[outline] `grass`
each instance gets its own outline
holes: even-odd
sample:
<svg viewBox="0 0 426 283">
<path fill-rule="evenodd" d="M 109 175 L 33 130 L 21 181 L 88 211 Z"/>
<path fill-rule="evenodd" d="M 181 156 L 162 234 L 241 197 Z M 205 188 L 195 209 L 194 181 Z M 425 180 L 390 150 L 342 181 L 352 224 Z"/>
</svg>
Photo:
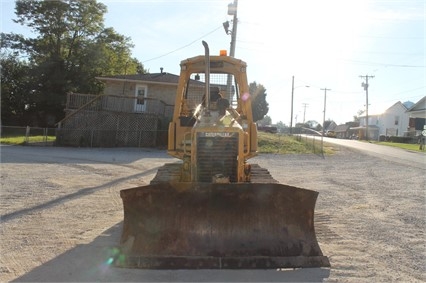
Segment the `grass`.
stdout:
<svg viewBox="0 0 426 283">
<path fill-rule="evenodd" d="M 310 139 L 306 141 L 303 139 L 299 140 L 294 136 L 289 136 L 276 134 L 272 134 L 263 132 L 258 132 L 258 149 L 260 153 L 267 153 L 290 154 L 300 154 L 317 153 L 321 153 L 321 142 L 320 138 L 314 140 Z M 333 154 L 334 152 L 333 146 L 324 142 L 324 154 Z"/>
<path fill-rule="evenodd" d="M 321 143 L 320 138 L 315 139 L 315 143 L 310 139 L 306 142 L 303 138 L 297 141 L 296 137 L 276 134 L 272 134 L 263 132 L 258 132 L 258 149 L 260 153 L 291 154 L 298 154 L 321 153 Z M 422 152 L 426 150 L 420 150 L 419 144 L 410 144 L 386 142 L 372 142 L 381 145 L 398 147 L 403 149 Z M 0 137 L 0 144 L 19 145 L 24 145 L 27 143 L 24 136 L 16 136 L 12 137 Z M 45 142 L 44 136 L 29 136 L 29 143 Z M 324 143 L 324 154 L 333 154 L 335 151 L 332 144 Z M 56 140 L 56 136 L 47 136 L 47 142 L 52 142 Z"/>
<path fill-rule="evenodd" d="M 304 140 L 298 140 L 293 136 L 280 135 L 262 132 L 258 132 L 258 149 L 260 153 L 296 154 L 321 153 L 321 148 L 320 139 L 315 140 L 314 144 L 311 139 L 307 142 Z M 11 137 L 0 137 L 0 144 L 19 145 L 23 145 L 28 144 L 24 136 L 15 136 Z M 29 143 L 45 142 L 44 136 L 30 136 L 28 142 Z M 331 145 L 324 143 L 324 154 L 331 154 L 334 152 Z M 48 136 L 46 141 L 51 142 L 56 140 L 56 136 Z"/>
<path fill-rule="evenodd" d="M 295 154 L 321 153 L 321 145 L 319 139 L 315 140 L 315 143 L 311 142 L 311 140 L 305 141 L 303 139 L 299 141 L 295 137 L 259 132 L 258 137 L 258 149 L 260 153 Z M 0 137 L 0 143 L 4 144 L 15 145 L 24 145 L 28 143 L 25 139 L 25 136 L 11 136 L 9 137 Z M 29 143 L 45 142 L 44 136 L 30 136 L 28 142 Z M 332 147 L 324 143 L 324 153 L 329 154 L 333 153 Z M 52 136 L 48 136 L 46 141 L 51 142 L 56 140 L 56 137 Z"/>
<path fill-rule="evenodd" d="M 23 145 L 27 143 L 25 136 L 14 136 L 12 137 L 2 137 L 0 138 L 0 142 L 1 144 L 18 145 Z M 28 142 L 31 143 L 45 142 L 45 136 L 29 136 L 28 138 Z M 56 140 L 56 137 L 54 136 L 47 136 L 47 142 L 51 142 Z"/>
<path fill-rule="evenodd" d="M 388 146 L 397 147 L 402 149 L 416 151 L 421 152 L 425 152 L 424 148 L 423 150 L 420 149 L 420 145 L 418 144 L 409 144 L 403 143 L 385 142 L 372 142 L 375 144 Z"/>
</svg>

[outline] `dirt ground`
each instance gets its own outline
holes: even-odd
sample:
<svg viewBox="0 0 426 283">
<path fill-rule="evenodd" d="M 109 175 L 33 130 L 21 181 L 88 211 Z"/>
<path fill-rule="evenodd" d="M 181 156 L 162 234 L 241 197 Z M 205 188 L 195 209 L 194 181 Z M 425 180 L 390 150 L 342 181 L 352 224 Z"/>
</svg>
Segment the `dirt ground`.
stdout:
<svg viewBox="0 0 426 283">
<path fill-rule="evenodd" d="M 318 191 L 319 195 L 316 208 L 315 223 L 318 241 L 324 254 L 330 258 L 331 268 L 287 270 L 146 270 L 116 268 L 107 264 L 112 249 L 118 244 L 123 216 L 119 190 L 148 184 L 160 165 L 175 161 L 162 150 L 136 149 L 104 149 L 1 146 L 0 251 L 0 282 L 80 282 L 84 281 L 137 282 L 176 282 L 180 281 L 205 282 L 384 282 L 426 282 L 426 244 L 425 237 L 426 219 L 425 164 L 410 164 L 394 162 L 367 155 L 342 147 L 334 156 L 300 155 L 262 155 L 251 160 L 270 170 L 276 179 L 285 184 Z"/>
</svg>

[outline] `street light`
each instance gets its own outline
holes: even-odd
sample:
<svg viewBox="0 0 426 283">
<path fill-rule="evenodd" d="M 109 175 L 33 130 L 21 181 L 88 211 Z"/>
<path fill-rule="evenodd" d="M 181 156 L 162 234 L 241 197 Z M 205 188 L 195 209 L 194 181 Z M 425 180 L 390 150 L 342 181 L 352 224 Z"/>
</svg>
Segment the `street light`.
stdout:
<svg viewBox="0 0 426 283">
<path fill-rule="evenodd" d="M 303 87 L 310 87 L 309 85 L 301 86 L 294 87 L 294 76 L 292 76 L 292 84 L 291 101 L 291 111 L 290 128 L 290 135 L 292 135 L 293 121 L 293 105 L 294 91 L 296 88 Z"/>
</svg>

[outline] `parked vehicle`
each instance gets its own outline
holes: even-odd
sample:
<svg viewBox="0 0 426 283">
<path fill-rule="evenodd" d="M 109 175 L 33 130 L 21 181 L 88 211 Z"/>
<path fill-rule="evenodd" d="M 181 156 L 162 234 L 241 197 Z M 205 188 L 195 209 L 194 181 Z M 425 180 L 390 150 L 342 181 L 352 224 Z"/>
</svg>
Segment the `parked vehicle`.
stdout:
<svg viewBox="0 0 426 283">
<path fill-rule="evenodd" d="M 335 131 L 327 131 L 326 134 L 327 138 L 328 137 L 336 138 L 336 134 Z"/>
</svg>

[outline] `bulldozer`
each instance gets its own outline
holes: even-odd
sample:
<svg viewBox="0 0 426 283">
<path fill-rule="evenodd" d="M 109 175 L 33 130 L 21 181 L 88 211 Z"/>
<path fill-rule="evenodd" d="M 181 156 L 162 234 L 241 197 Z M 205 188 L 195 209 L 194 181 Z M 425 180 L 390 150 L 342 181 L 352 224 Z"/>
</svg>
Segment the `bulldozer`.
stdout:
<svg viewBox="0 0 426 283">
<path fill-rule="evenodd" d="M 330 267 L 329 259 L 323 255 L 316 238 L 314 227 L 314 210 L 318 192 L 281 184 L 274 179 L 268 170 L 256 164 L 251 164 L 247 161 L 258 154 L 257 127 L 253 117 L 251 104 L 254 94 L 250 94 L 247 79 L 247 65 L 244 61 L 222 54 L 211 57 L 208 44 L 203 40 L 204 54 L 181 61 L 180 66 L 181 71 L 177 88 L 173 117 L 168 130 L 168 154 L 176 158 L 176 162 L 167 163 L 160 167 L 149 185 L 121 190 L 124 212 L 123 228 L 120 243 L 120 257 L 115 262 L 116 266 L 130 268 L 155 269 L 256 269 Z"/>
</svg>

